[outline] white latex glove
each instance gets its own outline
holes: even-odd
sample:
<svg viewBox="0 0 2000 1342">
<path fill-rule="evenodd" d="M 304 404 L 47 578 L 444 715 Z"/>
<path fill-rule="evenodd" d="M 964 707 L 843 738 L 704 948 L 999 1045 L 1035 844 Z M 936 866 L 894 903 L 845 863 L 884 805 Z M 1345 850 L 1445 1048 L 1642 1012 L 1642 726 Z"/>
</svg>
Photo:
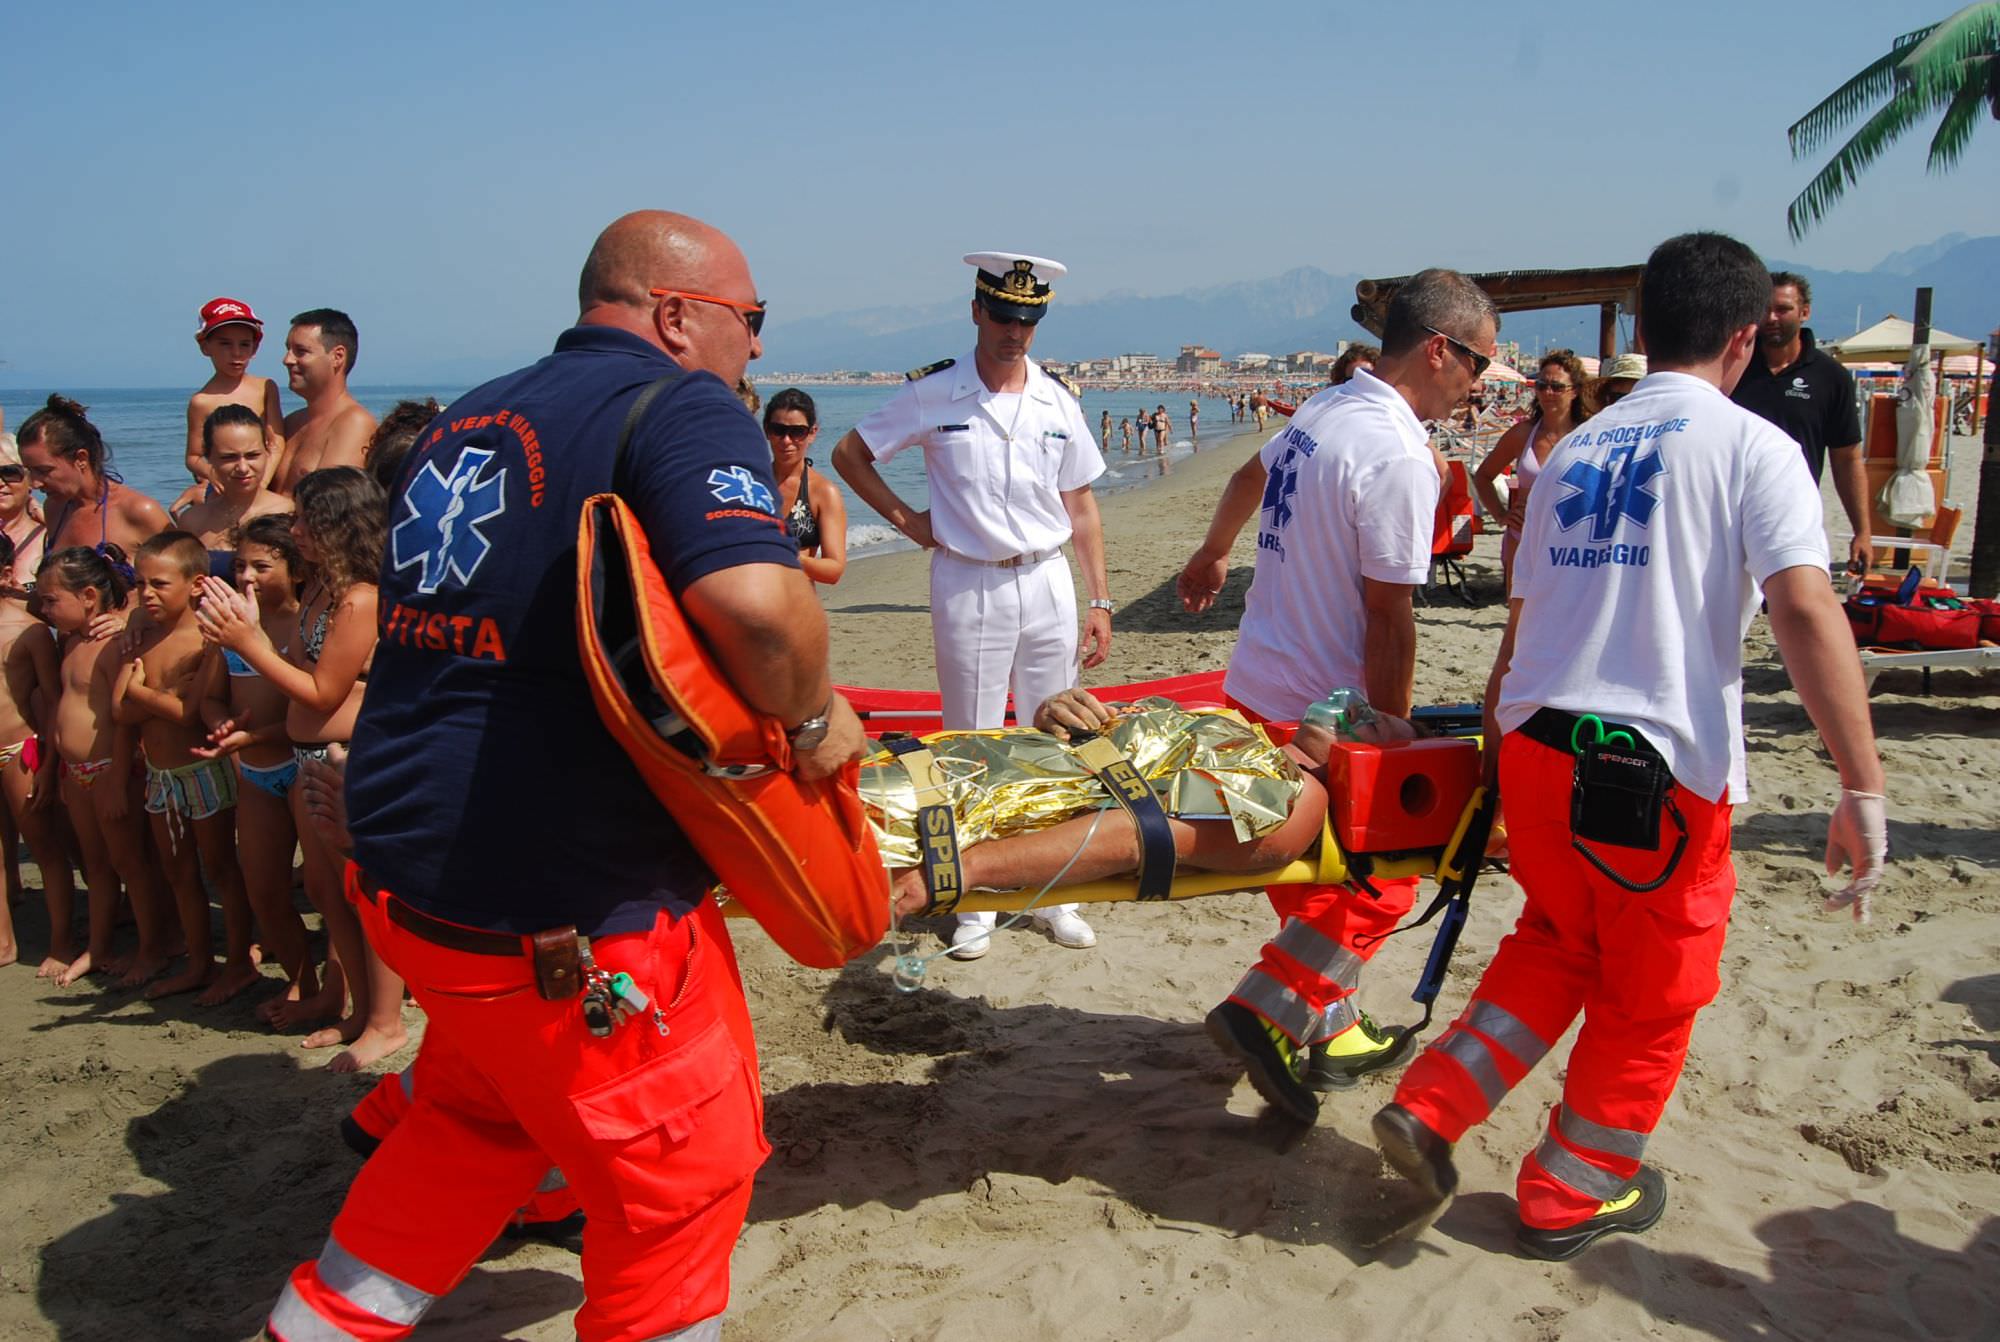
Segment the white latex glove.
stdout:
<svg viewBox="0 0 2000 1342">
<path fill-rule="evenodd" d="M 1824 900 L 1823 908 L 1830 913 L 1851 907 L 1855 921 L 1865 923 L 1871 919 L 1870 894 L 1879 880 L 1887 849 L 1885 798 L 1881 795 L 1845 790 L 1832 813 L 1825 855 L 1826 873 L 1837 876 L 1844 865 L 1851 868 L 1854 876 L 1847 886 Z"/>
</svg>

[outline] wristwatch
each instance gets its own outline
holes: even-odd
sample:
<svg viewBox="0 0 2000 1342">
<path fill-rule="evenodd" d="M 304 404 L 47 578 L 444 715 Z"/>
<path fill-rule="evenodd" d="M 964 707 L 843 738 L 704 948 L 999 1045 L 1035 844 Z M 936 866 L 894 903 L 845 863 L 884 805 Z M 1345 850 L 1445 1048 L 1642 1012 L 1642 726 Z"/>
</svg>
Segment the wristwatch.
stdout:
<svg viewBox="0 0 2000 1342">
<path fill-rule="evenodd" d="M 787 737 L 795 751 L 811 751 L 822 743 L 829 728 L 828 714 L 832 701 L 831 697 L 819 713 L 788 729 Z"/>
<path fill-rule="evenodd" d="M 1102 610 L 1110 614 L 1115 608 L 1113 602 L 1107 598 L 1094 598 L 1089 600 L 1088 607 L 1093 610 Z"/>
</svg>

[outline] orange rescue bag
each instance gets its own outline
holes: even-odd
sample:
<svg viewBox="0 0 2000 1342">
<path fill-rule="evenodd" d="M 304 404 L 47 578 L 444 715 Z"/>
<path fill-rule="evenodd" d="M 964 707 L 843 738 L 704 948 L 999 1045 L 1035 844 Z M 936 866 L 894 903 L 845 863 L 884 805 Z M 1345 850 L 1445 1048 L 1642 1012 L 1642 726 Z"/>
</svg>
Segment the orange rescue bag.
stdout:
<svg viewBox="0 0 2000 1342">
<path fill-rule="evenodd" d="M 600 717 L 732 898 L 740 902 L 788 955 L 808 967 L 835 968 L 879 943 L 887 928 L 890 882 L 858 797 L 858 762 L 822 782 L 803 782 L 790 772 L 791 747 L 782 723 L 751 708 L 737 695 L 685 617 L 653 562 L 642 527 L 621 498 L 609 493 L 593 496 L 584 504 L 578 537 L 578 632 L 582 661 Z"/>
</svg>

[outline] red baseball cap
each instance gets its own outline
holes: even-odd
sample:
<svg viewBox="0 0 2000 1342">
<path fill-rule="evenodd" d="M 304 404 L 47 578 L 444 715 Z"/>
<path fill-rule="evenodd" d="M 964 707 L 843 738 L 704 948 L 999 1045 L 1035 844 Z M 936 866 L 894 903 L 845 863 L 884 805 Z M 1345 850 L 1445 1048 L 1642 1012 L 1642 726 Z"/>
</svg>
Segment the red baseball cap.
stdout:
<svg viewBox="0 0 2000 1342">
<path fill-rule="evenodd" d="M 263 324 L 247 303 L 229 297 L 217 297 L 204 304 L 199 313 L 200 327 L 197 334 L 198 339 L 204 338 L 220 327 L 233 324 L 242 324 L 254 327 L 261 334 Z"/>
</svg>

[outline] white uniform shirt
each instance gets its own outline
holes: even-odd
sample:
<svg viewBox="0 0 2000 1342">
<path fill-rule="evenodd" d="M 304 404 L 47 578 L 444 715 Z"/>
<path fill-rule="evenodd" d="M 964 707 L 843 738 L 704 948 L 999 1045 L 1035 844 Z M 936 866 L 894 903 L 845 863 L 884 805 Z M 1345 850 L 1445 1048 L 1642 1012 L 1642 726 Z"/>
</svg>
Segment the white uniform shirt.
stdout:
<svg viewBox="0 0 2000 1342">
<path fill-rule="evenodd" d="M 1441 484 L 1423 425 L 1402 395 L 1365 370 L 1348 383 L 1321 391 L 1300 407 L 1288 426 L 1265 445 L 1260 456 L 1269 473 L 1262 504 L 1254 578 L 1225 682 L 1226 693 L 1266 718 L 1289 722 L 1337 687 L 1364 688 L 1364 579 L 1417 586 L 1427 581 Z"/>
<path fill-rule="evenodd" d="M 1514 595 L 1523 602 L 1510 668 L 1501 686 L 1497 717 L 1502 730 L 1515 730 L 1542 706 L 1631 722 L 1655 744 L 1680 783 L 1707 800 L 1747 798 L 1741 718 L 1741 645 L 1769 577 L 1792 566 L 1829 564 L 1819 492 L 1795 443 L 1769 422 L 1735 405 L 1713 385 L 1687 374 L 1650 374 L 1626 397 L 1570 434 L 1547 457 L 1529 501 L 1515 566 Z"/>
<path fill-rule="evenodd" d="M 923 447 L 933 533 L 944 550 L 967 558 L 989 561 L 1058 548 L 1070 538 L 1072 527 L 1060 493 L 1087 485 L 1104 472 L 1104 461 L 1075 397 L 1029 360 L 1025 391 L 1000 395 L 986 389 L 969 354 L 951 367 L 906 384 L 889 402 L 864 417 L 855 428 L 877 464 L 914 445 Z"/>
</svg>

